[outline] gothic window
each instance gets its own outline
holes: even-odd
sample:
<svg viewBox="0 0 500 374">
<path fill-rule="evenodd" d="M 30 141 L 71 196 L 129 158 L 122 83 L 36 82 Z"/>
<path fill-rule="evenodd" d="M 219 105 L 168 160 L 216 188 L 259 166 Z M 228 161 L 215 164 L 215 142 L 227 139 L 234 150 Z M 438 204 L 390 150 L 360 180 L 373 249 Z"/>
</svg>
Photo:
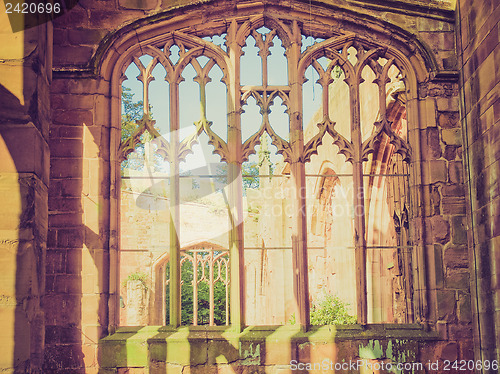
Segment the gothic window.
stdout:
<svg viewBox="0 0 500 374">
<path fill-rule="evenodd" d="M 413 257 L 409 228 L 411 209 L 409 187 L 410 146 L 407 140 L 405 71 L 398 52 L 353 35 L 336 35 L 327 27 L 312 28 L 289 18 L 258 17 L 238 17 L 208 26 L 201 24 L 163 33 L 142 44 L 125 60 L 121 85 L 122 126 L 118 157 L 121 162 L 120 252 L 121 324 L 251 324 L 324 323 L 314 317 L 325 301 L 335 299 L 343 305 L 351 322 L 413 322 Z"/>
</svg>

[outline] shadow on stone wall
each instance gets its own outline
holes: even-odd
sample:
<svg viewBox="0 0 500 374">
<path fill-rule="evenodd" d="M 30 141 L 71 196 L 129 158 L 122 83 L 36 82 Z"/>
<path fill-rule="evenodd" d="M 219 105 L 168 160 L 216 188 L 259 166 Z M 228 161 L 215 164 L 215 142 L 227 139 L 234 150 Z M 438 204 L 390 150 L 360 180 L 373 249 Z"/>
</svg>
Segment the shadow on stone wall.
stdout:
<svg viewBox="0 0 500 374">
<path fill-rule="evenodd" d="M 47 191 L 43 178 L 43 170 L 37 169 L 35 153 L 38 131 L 33 124 L 31 116 L 27 113 L 33 102 L 33 97 L 25 97 L 25 104 L 4 86 L 0 83 L 0 205 L 2 209 L 0 216 L 1 279 L 1 304 L 2 358 L 0 362 L 2 369 L 22 373 L 40 372 L 43 358 L 44 316 L 41 307 L 44 289 L 45 248 L 47 231 L 46 197 Z"/>
</svg>

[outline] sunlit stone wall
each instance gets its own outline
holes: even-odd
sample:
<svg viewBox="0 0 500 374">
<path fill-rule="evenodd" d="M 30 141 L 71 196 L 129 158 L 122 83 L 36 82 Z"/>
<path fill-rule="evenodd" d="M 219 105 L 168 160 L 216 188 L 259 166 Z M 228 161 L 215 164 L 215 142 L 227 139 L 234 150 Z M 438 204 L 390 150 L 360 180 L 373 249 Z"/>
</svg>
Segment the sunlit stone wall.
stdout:
<svg viewBox="0 0 500 374">
<path fill-rule="evenodd" d="M 51 79 L 51 61 L 52 29 L 50 24 L 23 32 L 13 33 L 2 1 L 0 8 L 0 203 L 0 371 L 20 373 L 30 372 L 37 373 L 42 372 L 45 333 L 43 308 L 48 300 L 44 299 L 45 283 L 45 257 L 48 221 L 47 212 L 47 199 L 49 179 L 49 151 L 48 147 L 50 112 L 49 92 Z"/>
<path fill-rule="evenodd" d="M 120 286 L 117 277 L 110 277 L 110 269 L 116 272 L 117 259 L 110 256 L 110 249 L 117 249 L 117 233 L 110 232 L 109 223 L 116 216 L 110 197 L 117 198 L 119 194 L 109 173 L 110 165 L 110 83 L 94 72 L 99 56 L 92 58 L 107 36 L 121 35 L 123 26 L 152 15 L 186 6 L 177 13 L 184 14 L 188 9 L 202 16 L 204 6 L 212 1 L 128 1 L 80 0 L 77 6 L 64 16 L 54 20 L 54 79 L 51 91 L 52 106 L 51 143 L 51 178 L 50 215 L 47 260 L 47 302 L 45 366 L 48 371 L 63 368 L 68 370 L 96 372 L 98 364 L 98 341 L 112 332 L 108 328 L 119 324 L 109 312 L 116 303 L 116 294 L 111 294 L 109 290 Z M 455 72 L 457 66 L 452 6 L 449 2 L 406 1 L 399 6 L 394 6 L 394 2 L 351 2 L 323 1 L 337 10 L 339 6 L 358 13 L 361 18 L 374 19 L 381 31 L 389 22 L 417 36 L 434 59 L 436 70 L 442 73 L 419 86 L 418 106 L 424 108 L 429 117 L 421 118 L 418 138 L 422 140 L 422 199 L 417 205 L 425 208 L 425 218 L 416 229 L 419 234 L 425 234 L 425 248 L 428 258 L 431 285 L 427 319 L 438 323 L 442 341 L 433 348 L 423 351 L 420 359 L 470 357 L 471 346 L 466 337 L 470 335 L 470 316 L 464 219 L 465 203 L 462 183 L 461 136 L 457 129 L 458 91 Z M 245 2 L 221 1 L 211 11 L 234 11 Z M 296 1 L 283 5 L 308 11 L 309 2 Z M 407 4 L 429 6 L 422 12 L 407 11 Z M 363 22 L 357 22 L 361 31 Z M 373 36 L 364 32 L 367 39 Z"/>
<path fill-rule="evenodd" d="M 461 71 L 461 111 L 460 115 L 464 142 L 467 195 L 471 206 L 467 218 L 469 249 L 470 258 L 477 266 L 477 272 L 471 273 L 473 287 L 471 288 L 478 300 L 474 305 L 476 315 L 474 316 L 476 357 L 491 360 L 500 359 L 500 271 L 500 246 L 499 242 L 500 230 L 499 162 L 500 107 L 498 97 L 500 76 L 499 69 L 499 22 L 500 7 L 498 3 L 493 1 L 482 1 L 460 0 L 457 18 L 460 26 L 457 38 L 458 55 Z"/>
</svg>

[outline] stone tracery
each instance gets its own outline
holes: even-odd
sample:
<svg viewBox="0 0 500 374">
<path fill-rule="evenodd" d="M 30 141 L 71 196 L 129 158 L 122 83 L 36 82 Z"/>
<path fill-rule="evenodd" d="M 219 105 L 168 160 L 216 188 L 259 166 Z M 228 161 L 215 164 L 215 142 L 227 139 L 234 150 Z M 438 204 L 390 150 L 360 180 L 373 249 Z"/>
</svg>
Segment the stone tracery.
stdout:
<svg viewBox="0 0 500 374">
<path fill-rule="evenodd" d="M 373 153 L 380 157 L 379 148 L 390 144 L 392 154 L 401 154 L 403 163 L 411 160 L 410 145 L 401 136 L 401 129 L 396 133 L 386 115 L 388 91 L 394 87 L 394 70 L 399 71 L 400 83 L 407 81 L 404 65 L 398 52 L 389 47 L 380 47 L 353 34 L 322 40 L 303 50 L 301 43 L 304 37 L 298 23 L 266 16 L 246 21 L 231 21 L 226 33 L 224 48 L 185 31 L 168 33 L 148 44 L 142 43 L 139 52 L 148 54 L 153 58 L 146 68 L 136 56 L 130 57 L 140 70 L 139 80 L 143 83 L 144 115 L 132 137 L 122 142 L 119 149 L 120 161 L 134 148 L 143 132 L 148 131 L 158 146 L 157 150 L 171 165 L 171 194 L 178 195 L 178 166 L 193 149 L 199 135 L 205 133 L 216 154 L 231 165 L 230 169 L 236 179 L 241 170 L 241 165 L 254 153 L 263 136 L 270 136 L 271 143 L 291 166 L 292 175 L 296 180 L 294 188 L 298 191 L 306 187 L 303 178 L 304 167 L 319 150 L 326 133 L 347 161 L 353 164 L 354 190 L 354 208 L 359 211 L 354 224 L 356 242 L 357 306 L 359 322 L 367 322 L 367 304 L 366 241 L 372 228 L 366 228 L 363 190 L 364 162 L 369 162 Z M 168 140 L 154 129 L 154 121 L 149 118 L 148 86 L 153 78 L 151 73 L 156 64 L 161 64 L 167 72 L 165 79 L 170 83 L 170 135 Z M 228 141 L 223 140 L 212 128 L 212 124 L 206 114 L 206 84 L 210 81 L 209 72 L 216 64 L 223 72 L 222 82 L 226 85 L 228 97 Z M 178 86 L 182 79 L 183 69 L 190 64 L 194 67 L 200 92 L 200 120 L 196 122 L 192 134 L 181 139 L 178 134 L 179 127 L 179 101 L 186 99 L 179 96 Z M 318 83 L 322 86 L 322 120 L 315 125 L 319 129 L 306 144 L 298 127 L 302 128 L 302 85 L 306 80 L 303 74 L 310 65 L 319 75 Z M 363 81 L 361 72 L 366 68 L 370 68 L 376 78 L 372 81 L 378 87 L 378 119 L 372 126 L 368 139 L 361 138 L 360 105 L 360 86 Z M 351 123 L 347 125 L 349 140 L 336 130 L 337 124 L 331 121 L 329 103 L 336 98 L 331 93 L 330 87 L 341 74 L 349 89 Z M 247 38 L 254 38 L 262 64 L 261 85 L 239 86 L 241 68 L 239 59 Z M 268 85 L 268 62 L 269 50 L 277 36 L 281 40 L 287 60 L 288 85 L 281 86 Z M 308 324 L 307 249 L 299 244 L 294 250 L 295 266 L 300 274 L 303 294 L 295 294 L 301 323 Z M 240 116 L 249 97 L 254 98 L 263 119 L 257 131 L 242 143 Z M 273 102 L 278 96 L 290 118 L 288 141 L 278 135 L 269 119 Z M 232 209 L 241 210 L 241 194 L 237 185 L 231 187 Z M 233 259 L 235 252 L 244 250 L 236 238 L 239 229 L 233 216 L 232 236 Z M 306 237 L 303 224 L 307 225 L 305 217 L 299 217 L 299 236 Z M 174 226 L 178 216 L 175 199 L 171 198 Z M 297 212 L 306 203 L 300 195 L 295 201 Z M 179 57 L 174 63 L 171 57 L 172 46 L 177 46 Z M 196 59 L 201 56 L 208 57 L 208 62 L 202 66 Z M 171 244 L 170 252 L 179 252 L 179 245 Z M 232 263 L 231 268 L 244 266 L 241 260 Z M 384 170 L 372 168 L 371 173 L 384 174 Z M 326 65 L 319 62 L 323 57 L 328 59 Z M 259 30 L 266 24 L 270 29 Z M 242 321 L 243 317 L 241 313 L 236 319 Z M 171 261 L 177 262 L 174 255 Z"/>
</svg>

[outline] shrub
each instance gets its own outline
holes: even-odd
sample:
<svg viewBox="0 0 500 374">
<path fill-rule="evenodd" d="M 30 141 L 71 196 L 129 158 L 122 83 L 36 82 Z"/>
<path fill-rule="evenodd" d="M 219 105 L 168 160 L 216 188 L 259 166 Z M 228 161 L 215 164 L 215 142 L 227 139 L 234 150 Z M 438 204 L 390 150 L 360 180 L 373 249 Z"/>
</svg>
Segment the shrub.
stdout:
<svg viewBox="0 0 500 374">
<path fill-rule="evenodd" d="M 318 304 L 312 305 L 310 313 L 310 319 L 311 325 L 321 325 L 344 324 L 355 324 L 357 320 L 356 316 L 349 315 L 348 308 L 349 304 L 345 303 L 339 298 L 326 293 Z"/>
<path fill-rule="evenodd" d="M 139 272 L 135 272 L 128 275 L 126 279 L 123 281 L 122 286 L 125 287 L 127 286 L 127 282 L 130 281 L 140 281 L 145 290 L 148 290 L 148 277 L 146 273 Z"/>
</svg>

